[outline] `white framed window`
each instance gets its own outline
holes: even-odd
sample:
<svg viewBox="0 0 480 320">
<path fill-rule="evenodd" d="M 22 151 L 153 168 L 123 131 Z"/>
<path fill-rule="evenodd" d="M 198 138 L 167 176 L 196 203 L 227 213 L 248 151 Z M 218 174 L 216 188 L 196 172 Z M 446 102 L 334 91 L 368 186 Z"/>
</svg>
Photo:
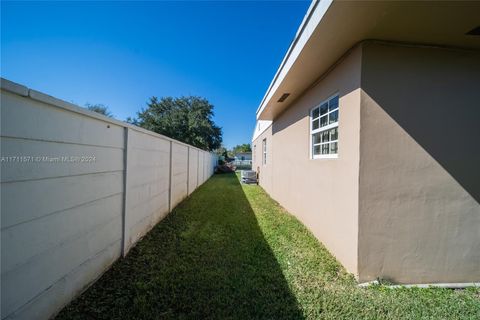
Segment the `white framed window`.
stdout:
<svg viewBox="0 0 480 320">
<path fill-rule="evenodd" d="M 310 134 L 311 156 L 312 159 L 325 158 L 338 158 L 338 131 L 339 109 L 339 96 L 337 94 L 322 102 L 311 110 L 310 115 Z"/>
<path fill-rule="evenodd" d="M 267 159 L 267 139 L 265 139 L 267 138 L 263 139 L 262 144 L 262 151 L 263 153 L 262 162 L 265 166 Z"/>
</svg>

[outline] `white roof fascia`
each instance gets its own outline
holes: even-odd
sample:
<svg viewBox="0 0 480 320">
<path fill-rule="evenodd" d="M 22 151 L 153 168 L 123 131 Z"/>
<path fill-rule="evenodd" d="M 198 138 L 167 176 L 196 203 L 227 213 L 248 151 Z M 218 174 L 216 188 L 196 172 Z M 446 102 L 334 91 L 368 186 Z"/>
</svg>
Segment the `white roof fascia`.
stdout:
<svg viewBox="0 0 480 320">
<path fill-rule="evenodd" d="M 267 129 L 272 125 L 272 121 L 270 120 L 257 120 L 253 134 L 252 141 L 253 142 Z"/>
<path fill-rule="evenodd" d="M 256 114 L 257 120 L 264 109 L 284 79 L 286 75 L 296 60 L 315 29 L 334 0 L 313 0 L 297 32 L 295 37 L 284 58 L 271 83 L 260 105 L 257 110 Z"/>
</svg>

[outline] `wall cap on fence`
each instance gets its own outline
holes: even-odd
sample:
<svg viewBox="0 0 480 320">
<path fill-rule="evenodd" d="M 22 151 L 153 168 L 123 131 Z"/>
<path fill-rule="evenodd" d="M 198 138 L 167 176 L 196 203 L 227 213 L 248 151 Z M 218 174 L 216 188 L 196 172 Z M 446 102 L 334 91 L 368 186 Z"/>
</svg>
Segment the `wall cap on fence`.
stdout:
<svg viewBox="0 0 480 320">
<path fill-rule="evenodd" d="M 27 87 L 3 78 L 0 78 L 0 85 L 1 89 L 18 95 L 24 96 L 28 96 L 28 89 Z"/>
<path fill-rule="evenodd" d="M 74 104 L 35 90 L 9 80 L 4 78 L 0 78 L 0 89 L 4 91 L 25 97 L 28 97 L 34 100 L 41 102 L 66 110 L 77 113 L 109 123 L 140 132 L 169 141 L 201 151 L 210 152 L 210 151 L 199 148 L 163 135 L 154 132 L 122 121 L 105 116 Z"/>
</svg>

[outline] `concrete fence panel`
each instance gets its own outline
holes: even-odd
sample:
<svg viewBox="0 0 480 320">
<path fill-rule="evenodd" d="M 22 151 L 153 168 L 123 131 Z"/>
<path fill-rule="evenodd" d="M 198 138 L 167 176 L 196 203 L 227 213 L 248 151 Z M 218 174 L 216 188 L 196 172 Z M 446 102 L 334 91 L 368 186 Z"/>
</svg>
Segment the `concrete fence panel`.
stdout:
<svg viewBox="0 0 480 320">
<path fill-rule="evenodd" d="M 210 163 L 208 167 L 208 177 L 209 177 L 214 174 L 214 169 L 217 164 L 218 157 L 214 154 L 209 154 L 210 162 Z"/>
<path fill-rule="evenodd" d="M 171 208 L 173 208 L 178 204 L 185 198 L 187 197 L 188 193 L 188 146 L 182 145 L 172 141 L 171 156 L 172 161 L 171 172 Z"/>
<path fill-rule="evenodd" d="M 125 255 L 132 245 L 136 242 L 143 236 L 159 221 L 169 212 L 169 189 L 170 157 L 170 141 L 128 128 L 126 133 L 127 137 L 127 156 L 126 160 L 127 164 L 126 179 L 125 230 L 124 253 Z"/>
<path fill-rule="evenodd" d="M 213 157 L 210 153 L 143 129 L 94 113 L 28 88 L 2 79 L 1 88 L 1 319 L 48 319 L 106 271 L 114 261 L 124 254 L 174 207 L 213 173 Z"/>
<path fill-rule="evenodd" d="M 204 163 L 203 168 L 203 176 L 204 178 L 202 183 L 206 180 L 207 174 L 207 170 L 208 172 L 207 168 L 209 164 L 210 163 L 209 158 L 207 154 L 203 154 Z"/>
<path fill-rule="evenodd" d="M 191 148 L 189 148 L 189 169 L 188 190 L 188 195 L 189 195 L 197 188 L 198 184 L 198 165 L 199 151 L 195 149 Z"/>
<path fill-rule="evenodd" d="M 22 318 L 43 318 L 56 311 L 59 304 L 47 304 L 43 310 L 35 310 L 34 301 L 44 299 L 54 301 L 61 300 L 68 286 L 74 291 L 80 291 L 84 285 L 76 282 L 75 278 L 86 272 L 85 267 L 97 264 L 110 264 L 120 255 L 122 222 L 124 129 L 120 126 L 97 119 L 91 119 L 58 108 L 51 104 L 49 97 L 36 92 L 30 97 L 22 96 L 9 92 L 2 91 L 1 102 L 1 154 L 2 158 L 1 183 L 1 242 L 2 318 L 17 314 Z"/>
<path fill-rule="evenodd" d="M 198 158 L 199 162 L 198 167 L 198 185 L 199 185 L 203 184 L 204 180 L 204 164 L 205 166 L 204 158 L 204 154 L 202 153 L 200 153 Z"/>
</svg>

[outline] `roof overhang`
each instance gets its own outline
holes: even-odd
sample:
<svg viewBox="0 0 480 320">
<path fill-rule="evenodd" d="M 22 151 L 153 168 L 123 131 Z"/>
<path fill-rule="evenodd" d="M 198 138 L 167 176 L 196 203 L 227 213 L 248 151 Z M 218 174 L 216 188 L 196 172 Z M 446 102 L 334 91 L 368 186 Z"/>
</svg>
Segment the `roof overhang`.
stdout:
<svg viewBox="0 0 480 320">
<path fill-rule="evenodd" d="M 271 126 L 272 122 L 273 121 L 265 120 L 257 120 L 253 134 L 252 141 L 252 142 L 254 141 L 264 132 Z"/>
<path fill-rule="evenodd" d="M 357 1 L 319 0 L 313 1 L 289 49 L 257 110 L 257 120 L 272 120 L 284 110 L 351 48 L 360 42 L 368 39 L 405 43 L 473 49 L 480 49 L 480 36 L 466 34 L 480 25 L 480 2 L 438 1 Z M 284 94 L 290 94 L 282 103 L 278 101 Z"/>
</svg>

